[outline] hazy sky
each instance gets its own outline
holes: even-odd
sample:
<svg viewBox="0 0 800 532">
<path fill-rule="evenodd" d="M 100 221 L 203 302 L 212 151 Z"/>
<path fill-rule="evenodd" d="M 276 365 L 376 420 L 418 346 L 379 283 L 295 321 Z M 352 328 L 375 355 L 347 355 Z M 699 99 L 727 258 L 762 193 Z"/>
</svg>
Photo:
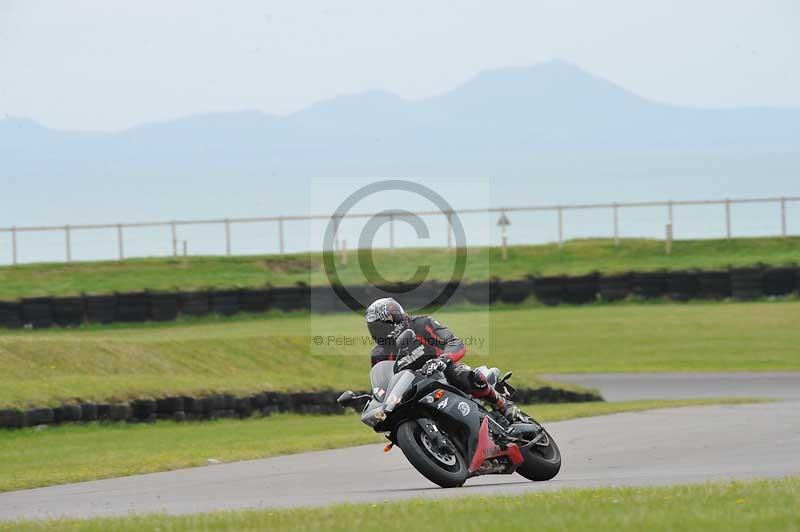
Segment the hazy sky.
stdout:
<svg viewBox="0 0 800 532">
<path fill-rule="evenodd" d="M 695 106 L 769 105 L 800 107 L 800 1 L 643 1 L 397 2 L 361 1 L 234 2 L 72 1 L 0 0 L 0 115 L 32 117 L 51 127 L 75 129 L 120 129 L 133 124 L 207 111 L 253 109 L 285 114 L 330 96 L 380 88 L 414 100 L 452 89 L 483 69 L 533 64 L 554 58 L 565 59 L 651 99 Z"/>
</svg>

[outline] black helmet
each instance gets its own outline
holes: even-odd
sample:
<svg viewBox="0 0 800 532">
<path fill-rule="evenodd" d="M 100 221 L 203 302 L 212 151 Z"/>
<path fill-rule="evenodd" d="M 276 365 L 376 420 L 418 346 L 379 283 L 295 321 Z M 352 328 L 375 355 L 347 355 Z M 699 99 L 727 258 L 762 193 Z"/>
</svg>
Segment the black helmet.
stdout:
<svg viewBox="0 0 800 532">
<path fill-rule="evenodd" d="M 382 298 L 373 302 L 366 310 L 365 317 L 369 331 L 374 341 L 384 343 L 388 340 L 393 340 L 408 327 L 408 317 L 401 305 L 392 298 Z"/>
</svg>

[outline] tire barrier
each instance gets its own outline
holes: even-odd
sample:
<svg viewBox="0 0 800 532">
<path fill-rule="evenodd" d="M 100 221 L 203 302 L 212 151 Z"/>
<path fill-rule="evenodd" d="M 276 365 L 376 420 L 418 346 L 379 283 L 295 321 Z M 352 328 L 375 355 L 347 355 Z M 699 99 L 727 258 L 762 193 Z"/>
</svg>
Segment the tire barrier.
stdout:
<svg viewBox="0 0 800 532">
<path fill-rule="evenodd" d="M 239 305 L 240 311 L 250 313 L 260 313 L 269 310 L 271 301 L 271 295 L 270 290 L 263 288 L 265 289 L 241 289 L 239 292 Z"/>
<path fill-rule="evenodd" d="M 315 286 L 309 288 L 310 300 L 309 302 L 310 310 L 315 313 L 329 313 L 339 311 L 344 311 L 349 310 L 347 306 L 347 302 L 341 300 L 330 286 Z M 355 299 L 348 296 L 348 300 L 353 301 Z M 346 287 L 348 294 L 351 287 Z"/>
<path fill-rule="evenodd" d="M 653 299 L 662 297 L 667 294 L 667 273 L 662 271 L 660 272 L 653 272 L 633 273 L 632 286 L 634 294 L 645 299 Z"/>
<path fill-rule="evenodd" d="M 98 411 L 97 404 L 93 403 L 80 403 L 81 411 L 81 421 L 86 422 L 90 421 L 94 421 L 98 419 Z"/>
<path fill-rule="evenodd" d="M 797 282 L 798 270 L 794 268 L 784 267 L 772 267 L 764 269 L 764 294 L 768 296 L 782 296 L 791 294 L 797 291 Z"/>
<path fill-rule="evenodd" d="M 24 298 L 21 302 L 21 316 L 24 325 L 34 328 L 47 328 L 53 325 L 54 321 L 52 307 L 52 298 L 46 297 L 39 297 L 35 298 Z"/>
<path fill-rule="evenodd" d="M 731 286 L 731 294 L 734 299 L 743 301 L 759 299 L 764 296 L 764 270 L 760 267 L 753 267 L 751 268 L 739 268 L 730 270 Z"/>
<path fill-rule="evenodd" d="M 780 297 L 800 293 L 800 266 L 791 265 L 769 267 L 757 266 L 716 271 L 656 271 L 601 275 L 527 277 L 523 279 L 481 281 L 463 284 L 457 288 L 449 302 L 484 305 L 496 303 L 519 304 L 533 296 L 541 303 L 547 305 L 570 304 L 587 304 L 596 301 L 619 301 L 634 296 L 644 299 L 668 298 L 675 301 L 702 299 L 717 300 L 731 298 L 744 301 L 767 297 Z M 107 324 L 118 322 L 170 321 L 182 316 L 203 316 L 212 313 L 227 316 L 241 312 L 258 313 L 273 309 L 284 311 L 304 310 L 314 312 L 351 312 L 350 308 L 331 287 L 310 287 L 304 284 L 288 287 L 271 287 L 179 292 L 139 292 L 104 295 L 90 294 L 57 298 L 43 297 L 25 298 L 20 301 L 0 301 L 0 328 L 75 326 L 85 323 Z M 421 310 L 441 296 L 447 285 L 429 281 L 417 287 L 400 284 L 390 286 L 346 286 L 346 293 L 357 303 L 394 293 L 410 292 L 401 298 L 404 306 L 412 311 Z"/>
<path fill-rule="evenodd" d="M 598 280 L 598 291 L 601 300 L 611 302 L 623 300 L 627 298 L 633 293 L 632 274 L 621 274 L 605 276 L 600 276 Z"/>
<path fill-rule="evenodd" d="M 117 299 L 116 295 L 85 295 L 86 321 L 91 323 L 108 324 L 115 322 L 118 318 L 116 310 L 117 306 Z"/>
<path fill-rule="evenodd" d="M 21 306 L 19 302 L 14 302 L 0 301 L 0 327 L 8 328 L 10 329 L 22 327 L 21 310 Z"/>
<path fill-rule="evenodd" d="M 500 291 L 500 281 L 496 280 L 489 280 L 491 281 L 476 282 L 462 285 L 461 289 L 464 293 L 466 300 L 471 303 L 478 305 L 489 305 L 495 303 L 498 298 Z"/>
<path fill-rule="evenodd" d="M 670 271 L 667 275 L 667 289 L 669 298 L 676 301 L 687 301 L 697 298 L 699 286 L 698 276 L 696 272 L 680 271 Z"/>
<path fill-rule="evenodd" d="M 240 309 L 239 296 L 239 290 L 209 290 L 209 295 L 211 310 L 216 314 L 224 316 L 230 316 L 238 313 Z"/>
<path fill-rule="evenodd" d="M 719 300 L 731 297 L 731 281 L 730 272 L 726 271 L 701 271 L 698 276 L 698 296 L 702 299 L 708 299 Z"/>
<path fill-rule="evenodd" d="M 178 295 L 173 293 L 150 292 L 148 299 L 148 315 L 151 320 L 156 321 L 169 321 L 177 319 L 179 312 L 179 302 Z"/>
<path fill-rule="evenodd" d="M 500 288 L 499 299 L 504 303 L 508 303 L 515 304 L 520 303 L 527 299 L 531 294 L 533 290 L 533 284 L 530 278 L 523 280 L 515 280 L 505 281 L 501 283 Z"/>
<path fill-rule="evenodd" d="M 81 297 L 65 297 L 61 298 L 52 298 L 52 309 L 54 322 L 58 325 L 64 327 L 82 325 L 86 313 L 84 299 Z"/>
<path fill-rule="evenodd" d="M 125 322 L 143 322 L 148 320 L 148 310 L 149 294 L 146 292 L 134 292 L 130 293 L 117 293 L 116 321 Z"/>
<path fill-rule="evenodd" d="M 299 284 L 291 287 L 277 287 L 272 289 L 272 307 L 282 311 L 290 311 L 295 310 L 308 309 L 310 304 L 310 290 L 308 286 L 303 284 Z"/>
<path fill-rule="evenodd" d="M 198 317 L 208 315 L 210 312 L 210 301 L 208 292 L 204 291 L 193 291 L 191 292 L 179 292 L 178 296 L 180 304 L 180 308 L 181 314 L 189 316 Z"/>
<path fill-rule="evenodd" d="M 71 403 L 52 408 L 35 408 L 24 410 L 9 408 L 0 409 L 0 429 L 12 429 L 42 425 L 97 421 L 102 422 L 127 422 L 131 423 L 152 422 L 159 420 L 189 421 L 225 418 L 247 418 L 254 415 L 268 416 L 274 413 L 292 413 L 322 415 L 337 415 L 345 412 L 336 401 L 341 392 L 328 390 L 306 392 L 282 392 L 270 391 L 241 396 L 218 394 L 202 397 L 172 396 L 155 399 L 137 399 L 127 403 Z M 591 391 L 582 392 L 544 386 L 539 388 L 518 388 L 514 400 L 524 404 L 539 403 L 603 401 L 602 397 Z"/>
<path fill-rule="evenodd" d="M 584 304 L 596 301 L 598 297 L 599 286 L 597 273 L 583 276 L 567 277 L 564 278 L 564 298 L 566 303 L 573 304 Z"/>
<path fill-rule="evenodd" d="M 563 277 L 542 277 L 534 279 L 533 288 L 533 292 L 537 300 L 543 304 L 548 305 L 556 305 L 564 301 L 565 285 Z M 501 295 L 504 290 L 504 282 L 501 285 Z"/>
</svg>

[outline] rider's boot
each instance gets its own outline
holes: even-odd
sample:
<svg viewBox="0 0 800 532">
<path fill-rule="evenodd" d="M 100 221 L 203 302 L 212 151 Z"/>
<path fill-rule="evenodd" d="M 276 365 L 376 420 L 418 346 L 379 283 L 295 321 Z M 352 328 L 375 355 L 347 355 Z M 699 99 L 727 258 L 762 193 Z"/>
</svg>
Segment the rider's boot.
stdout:
<svg viewBox="0 0 800 532">
<path fill-rule="evenodd" d="M 477 372 L 474 372 L 473 384 L 476 390 L 471 394 L 475 397 L 479 398 L 488 403 L 495 410 L 500 412 L 508 421 L 512 423 L 520 420 L 521 412 L 512 401 L 506 398 L 502 395 L 493 387 L 487 383 L 484 376 Z"/>
<path fill-rule="evenodd" d="M 484 399 L 490 402 L 490 403 L 494 409 L 502 413 L 505 418 L 511 423 L 513 423 L 520 420 L 521 412 L 519 408 L 514 403 L 514 402 L 506 398 L 499 393 L 494 388 L 490 387 L 491 392 Z"/>
</svg>

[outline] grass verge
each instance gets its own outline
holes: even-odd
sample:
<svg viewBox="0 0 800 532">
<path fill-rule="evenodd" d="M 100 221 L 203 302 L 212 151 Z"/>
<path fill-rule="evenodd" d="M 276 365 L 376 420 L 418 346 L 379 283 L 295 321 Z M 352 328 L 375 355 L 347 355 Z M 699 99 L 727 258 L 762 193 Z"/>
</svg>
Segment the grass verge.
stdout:
<svg viewBox="0 0 800 532">
<path fill-rule="evenodd" d="M 0 491 L 5 491 L 168 470 L 203 465 L 210 458 L 223 461 L 242 460 L 385 441 L 382 435 L 374 433 L 353 415 L 333 416 L 306 416 L 291 414 L 283 414 L 265 418 L 254 418 L 243 420 L 223 420 L 183 424 L 166 421 L 153 424 L 93 424 L 50 427 L 45 430 L 27 429 L 0 432 Z M 647 401 L 535 405 L 524 408 L 542 422 L 649 409 L 710 404 L 738 404 L 757 401 L 753 399 L 705 399 L 701 400 Z"/>
<path fill-rule="evenodd" d="M 93 326 L 76 329 L 0 332 L 0 406 L 39 406 L 77 399 L 89 401 L 125 400 L 134 397 L 227 392 L 241 395 L 262 390 L 364 389 L 368 384 L 370 342 L 361 316 L 353 314 L 321 315 L 302 314 L 278 316 L 247 316 L 225 319 L 208 318 L 164 324 Z M 708 303 L 605 306 L 444 311 L 435 315 L 469 343 L 466 363 L 494 365 L 514 372 L 517 386 L 535 387 L 539 373 L 624 371 L 757 371 L 800 370 L 800 300 L 777 303 Z M 331 340 L 353 339 L 353 345 L 340 344 Z M 320 346 L 313 341 L 316 336 L 323 340 Z"/>
<path fill-rule="evenodd" d="M 190 257 L 185 264 L 182 259 L 164 258 L 132 259 L 118 261 L 30 264 L 0 267 L 0 299 L 39 295 L 68 295 L 86 292 L 189 289 L 238 286 L 243 287 L 262 286 L 268 283 L 279 286 L 305 282 L 313 285 L 326 284 L 320 253 L 231 257 Z M 469 248 L 465 277 L 467 281 L 484 280 L 493 276 L 505 279 L 534 275 L 579 274 L 592 272 L 650 271 L 660 269 L 710 269 L 759 263 L 780 264 L 797 261 L 800 254 L 800 237 L 766 237 L 756 238 L 687 240 L 674 241 L 670 256 L 664 254 L 663 241 L 647 239 L 622 239 L 618 247 L 609 239 L 571 240 L 560 249 L 556 244 L 518 246 L 510 247 L 507 261 L 501 260 L 499 248 Z M 374 250 L 375 266 L 387 280 L 404 280 L 421 264 L 430 265 L 429 279 L 449 280 L 453 269 L 455 254 L 439 247 L 422 249 Z M 338 274 L 344 284 L 365 284 L 354 250 L 347 266 L 337 267 Z"/>
<path fill-rule="evenodd" d="M 782 479 L 741 482 L 725 482 L 652 488 L 620 488 L 578 489 L 533 493 L 517 496 L 470 496 L 457 499 L 386 501 L 374 504 L 343 505 L 285 510 L 236 511 L 182 516 L 153 515 L 140 517 L 108 518 L 83 521 L 67 520 L 7 525 L 9 530 L 70 530 L 93 531 L 159 530 L 170 531 L 193 530 L 350 530 L 375 531 L 407 530 L 411 526 L 419 530 L 462 531 L 495 529 L 499 525 L 508 530 L 529 530 L 534 523 L 537 530 L 594 531 L 661 531 L 684 530 L 720 531 L 739 530 L 800 530 L 800 515 L 797 511 L 797 502 L 800 498 L 800 476 Z"/>
</svg>

